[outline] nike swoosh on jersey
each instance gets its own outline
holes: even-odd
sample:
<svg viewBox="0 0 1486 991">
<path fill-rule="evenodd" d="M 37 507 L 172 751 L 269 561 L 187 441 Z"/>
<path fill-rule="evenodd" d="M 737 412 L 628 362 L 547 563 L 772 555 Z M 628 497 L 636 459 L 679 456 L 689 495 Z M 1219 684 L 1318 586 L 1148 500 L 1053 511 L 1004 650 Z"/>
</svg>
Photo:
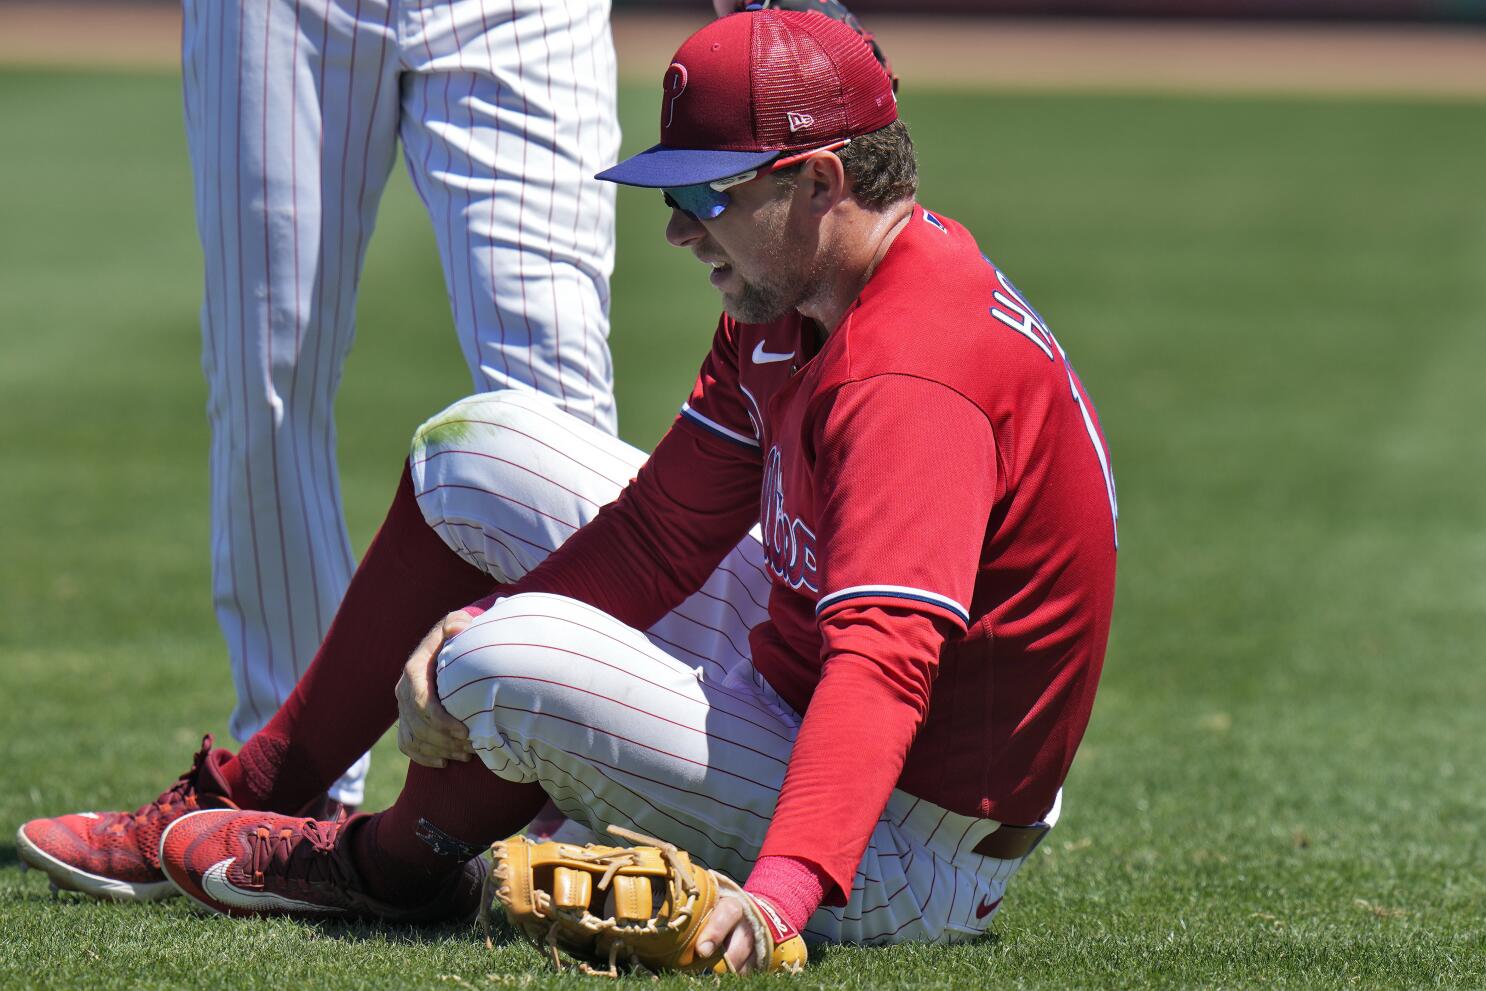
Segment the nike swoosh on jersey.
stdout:
<svg viewBox="0 0 1486 991">
<path fill-rule="evenodd" d="M 333 907 L 304 902 L 265 892 L 257 892 L 237 887 L 227 880 L 227 870 L 236 858 L 227 858 L 209 867 L 202 876 L 201 882 L 203 890 L 215 901 L 235 907 L 253 910 L 261 909 L 294 912 L 322 913 L 337 911 Z"/>
<path fill-rule="evenodd" d="M 756 364 L 772 363 L 787 360 L 794 357 L 794 352 L 780 353 L 767 352 L 764 348 L 764 341 L 759 341 L 752 354 L 752 361 Z"/>
</svg>

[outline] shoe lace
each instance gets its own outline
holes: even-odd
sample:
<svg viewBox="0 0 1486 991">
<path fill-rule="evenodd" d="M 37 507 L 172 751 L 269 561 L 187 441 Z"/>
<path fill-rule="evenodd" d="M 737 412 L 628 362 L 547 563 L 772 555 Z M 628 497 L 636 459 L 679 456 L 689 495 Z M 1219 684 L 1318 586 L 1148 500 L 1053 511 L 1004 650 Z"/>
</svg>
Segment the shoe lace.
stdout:
<svg viewBox="0 0 1486 991">
<path fill-rule="evenodd" d="M 338 888 L 354 886 L 355 873 L 344 857 L 338 853 L 336 841 L 344 821 L 320 821 L 308 819 L 296 821 L 295 825 L 275 828 L 264 825 L 257 827 L 251 840 L 247 866 L 256 884 L 262 884 L 266 874 L 288 880 L 299 880 L 309 884 L 329 884 Z"/>
<path fill-rule="evenodd" d="M 182 812 L 198 808 L 196 784 L 213 747 L 213 737 L 209 733 L 203 737 L 201 748 L 194 757 L 191 768 L 179 777 L 173 785 L 152 801 L 142 806 L 130 815 L 135 826 L 140 826 L 166 819 L 172 819 Z"/>
</svg>

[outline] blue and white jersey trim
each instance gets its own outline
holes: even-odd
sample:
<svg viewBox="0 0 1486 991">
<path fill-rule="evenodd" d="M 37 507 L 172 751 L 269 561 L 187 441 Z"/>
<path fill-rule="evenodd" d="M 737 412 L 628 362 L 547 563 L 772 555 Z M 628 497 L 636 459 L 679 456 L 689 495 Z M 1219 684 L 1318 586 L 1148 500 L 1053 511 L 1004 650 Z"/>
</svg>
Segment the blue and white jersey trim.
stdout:
<svg viewBox="0 0 1486 991">
<path fill-rule="evenodd" d="M 847 599 L 858 598 L 897 598 L 931 604 L 947 610 L 968 626 L 969 620 L 968 609 L 946 596 L 916 588 L 891 585 L 860 585 L 836 591 L 819 599 L 816 609 L 816 616 Z"/>
<path fill-rule="evenodd" d="M 687 403 L 683 403 L 680 411 L 682 415 L 702 427 L 724 438 L 756 450 L 760 449 L 761 445 L 757 438 L 746 436 L 721 425 L 697 412 Z"/>
</svg>

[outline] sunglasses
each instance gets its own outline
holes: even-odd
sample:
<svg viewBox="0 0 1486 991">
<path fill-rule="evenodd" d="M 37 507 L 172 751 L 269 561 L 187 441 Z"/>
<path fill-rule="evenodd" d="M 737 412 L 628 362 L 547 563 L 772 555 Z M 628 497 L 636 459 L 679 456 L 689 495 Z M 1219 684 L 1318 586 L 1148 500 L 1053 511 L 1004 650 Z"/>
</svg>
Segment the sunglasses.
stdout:
<svg viewBox="0 0 1486 991">
<path fill-rule="evenodd" d="M 761 174 L 769 174 L 801 162 L 818 152 L 839 150 L 849 144 L 850 138 L 824 146 L 777 159 L 761 170 L 754 169 L 729 177 L 709 182 L 677 187 L 664 187 L 662 191 L 664 203 L 668 208 L 679 211 L 695 221 L 714 220 L 722 214 L 730 203 L 729 188 L 754 179 Z"/>
</svg>

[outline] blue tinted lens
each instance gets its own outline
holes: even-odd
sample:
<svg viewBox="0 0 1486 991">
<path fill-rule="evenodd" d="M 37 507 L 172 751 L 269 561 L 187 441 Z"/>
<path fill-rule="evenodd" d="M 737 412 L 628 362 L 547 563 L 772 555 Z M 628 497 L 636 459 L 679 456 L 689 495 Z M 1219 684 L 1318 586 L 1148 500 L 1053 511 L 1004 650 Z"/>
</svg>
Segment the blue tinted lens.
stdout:
<svg viewBox="0 0 1486 991">
<path fill-rule="evenodd" d="M 715 219 L 725 210 L 730 201 L 728 193 L 715 191 L 707 182 L 683 187 L 670 187 L 663 190 L 667 204 L 699 219 Z"/>
</svg>

